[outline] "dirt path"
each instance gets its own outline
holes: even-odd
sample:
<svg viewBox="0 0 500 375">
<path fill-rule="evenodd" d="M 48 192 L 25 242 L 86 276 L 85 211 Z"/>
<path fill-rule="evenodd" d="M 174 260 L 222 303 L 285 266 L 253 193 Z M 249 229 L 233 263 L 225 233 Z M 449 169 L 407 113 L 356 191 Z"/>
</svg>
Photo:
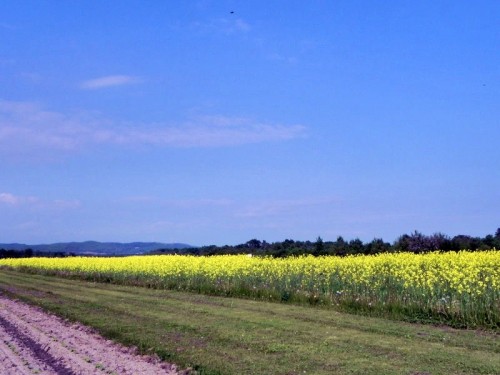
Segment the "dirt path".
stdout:
<svg viewBox="0 0 500 375">
<path fill-rule="evenodd" d="M 71 324 L 53 315 L 47 314 L 40 309 L 21 302 L 8 299 L 0 294 L 0 374 L 10 375 L 39 374 L 47 375 L 106 374 L 120 375 L 125 374 L 139 374 L 150 375 L 163 374 L 170 375 L 183 373 L 177 371 L 175 365 L 168 364 L 151 357 L 137 355 L 134 350 L 114 343 L 99 336 L 88 328 L 78 324 Z"/>
</svg>

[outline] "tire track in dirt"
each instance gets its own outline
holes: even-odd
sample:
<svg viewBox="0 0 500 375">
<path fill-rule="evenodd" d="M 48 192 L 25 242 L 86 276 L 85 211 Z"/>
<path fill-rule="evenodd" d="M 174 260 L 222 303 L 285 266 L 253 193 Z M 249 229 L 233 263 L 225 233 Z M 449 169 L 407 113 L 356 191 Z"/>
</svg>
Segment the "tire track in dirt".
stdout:
<svg viewBox="0 0 500 375">
<path fill-rule="evenodd" d="M 28 347 L 36 362 L 41 363 L 43 367 L 50 367 L 50 369 L 61 375 L 75 375 L 72 371 L 68 369 L 59 361 L 43 348 L 42 345 L 33 340 L 30 336 L 23 334 L 16 326 L 0 316 L 0 325 L 4 328 L 4 332 L 9 336 L 15 338 L 14 342 L 18 345 L 12 344 L 7 346 L 15 351 L 14 353 L 18 354 L 20 349 L 21 350 Z M 33 368 L 33 365 L 29 366 Z"/>
<path fill-rule="evenodd" d="M 71 324 L 53 315 L 46 313 L 40 309 L 18 301 L 11 300 L 0 294 L 0 373 L 7 375 L 23 375 L 27 374 L 54 375 L 106 374 L 123 375 L 135 374 L 168 375 L 181 374 L 174 365 L 162 362 L 158 358 L 137 355 L 134 350 L 105 339 L 92 331 L 88 328 L 79 324 Z"/>
</svg>

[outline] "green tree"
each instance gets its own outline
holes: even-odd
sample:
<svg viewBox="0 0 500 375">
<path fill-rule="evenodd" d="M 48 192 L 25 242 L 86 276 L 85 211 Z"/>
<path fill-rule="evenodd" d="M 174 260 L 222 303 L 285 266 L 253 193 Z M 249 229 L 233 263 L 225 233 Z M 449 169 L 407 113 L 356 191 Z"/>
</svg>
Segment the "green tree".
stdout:
<svg viewBox="0 0 500 375">
<path fill-rule="evenodd" d="M 348 247 L 349 249 L 349 253 L 356 254 L 360 254 L 364 252 L 365 248 L 365 247 L 362 241 L 358 238 L 349 241 Z"/>
<path fill-rule="evenodd" d="M 315 241 L 314 255 L 318 256 L 319 255 L 323 255 L 325 254 L 324 243 L 321 237 L 319 236 L 318 235 L 316 242 Z"/>
</svg>

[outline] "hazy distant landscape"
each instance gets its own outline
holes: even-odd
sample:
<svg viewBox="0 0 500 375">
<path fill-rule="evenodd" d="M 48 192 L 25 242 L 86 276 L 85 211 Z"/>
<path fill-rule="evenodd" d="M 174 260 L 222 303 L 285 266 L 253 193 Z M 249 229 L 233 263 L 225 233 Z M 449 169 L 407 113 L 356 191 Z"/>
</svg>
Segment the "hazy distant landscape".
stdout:
<svg viewBox="0 0 500 375">
<path fill-rule="evenodd" d="M 249 254 L 278 257 L 295 256 L 309 254 L 317 256 L 325 255 L 376 254 L 390 252 L 401 252 L 424 253 L 435 251 L 457 251 L 466 249 L 470 251 L 500 249 L 500 227 L 494 233 L 483 236 L 473 236 L 462 234 L 451 236 L 441 233 L 436 233 L 429 235 L 416 231 L 409 234 L 403 234 L 391 243 L 379 238 L 364 242 L 358 238 L 347 240 L 340 236 L 333 240 L 325 240 L 318 236 L 314 241 L 308 240 L 304 241 L 289 239 L 270 243 L 265 240 L 252 239 L 240 244 L 219 246 L 213 245 L 195 246 L 184 243 L 137 242 L 126 243 L 89 241 L 79 242 L 65 242 L 50 244 L 38 244 L 0 243 L 0 258 L 11 257 L 88 255 L 109 256 L 118 256 L 152 254 L 167 254 L 174 253 L 196 255 L 236 254 Z"/>
<path fill-rule="evenodd" d="M 32 245 L 16 243 L 0 243 L 0 249 L 22 251 L 30 249 L 36 252 L 45 252 L 84 255 L 132 255 L 141 254 L 160 249 L 181 249 L 190 248 L 191 246 L 187 244 L 179 243 L 140 242 L 123 243 L 115 242 L 108 242 L 86 241 L 84 242 L 66 242 L 50 244 L 38 244 Z"/>
</svg>

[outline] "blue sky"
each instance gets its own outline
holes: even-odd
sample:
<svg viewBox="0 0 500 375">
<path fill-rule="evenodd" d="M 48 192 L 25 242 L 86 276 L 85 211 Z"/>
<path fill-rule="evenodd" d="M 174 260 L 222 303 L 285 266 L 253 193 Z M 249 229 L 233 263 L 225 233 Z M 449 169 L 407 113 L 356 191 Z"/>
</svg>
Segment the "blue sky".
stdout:
<svg viewBox="0 0 500 375">
<path fill-rule="evenodd" d="M 237 244 L 255 238 L 272 242 L 290 238 L 298 240 L 335 240 L 337 236 L 368 241 L 379 236 L 391 242 L 401 234 L 418 230 L 427 234 L 438 232 L 484 236 L 500 227 L 500 1 L 83 1 L 5 1 L 0 2 L 0 242 L 44 243 L 87 240 L 184 242 L 196 245 Z"/>
</svg>

